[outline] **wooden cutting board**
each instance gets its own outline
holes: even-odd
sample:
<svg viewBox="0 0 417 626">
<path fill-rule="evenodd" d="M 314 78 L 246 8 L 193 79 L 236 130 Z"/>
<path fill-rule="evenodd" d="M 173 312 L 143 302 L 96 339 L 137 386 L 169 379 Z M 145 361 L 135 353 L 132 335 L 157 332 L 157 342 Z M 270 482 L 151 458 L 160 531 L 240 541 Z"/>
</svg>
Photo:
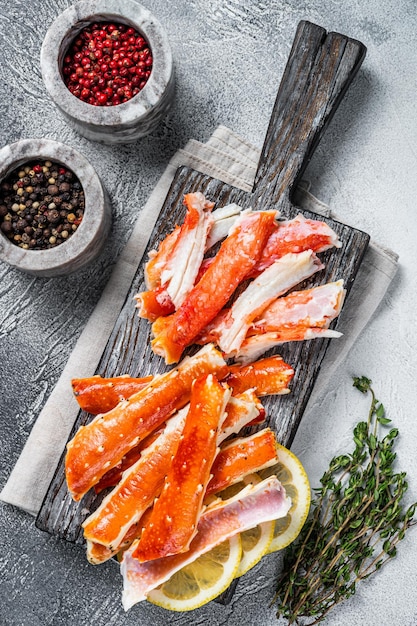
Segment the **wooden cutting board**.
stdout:
<svg viewBox="0 0 417 626">
<path fill-rule="evenodd" d="M 364 58 L 366 50 L 361 43 L 337 33 L 328 33 L 319 26 L 304 21 L 299 24 L 275 103 L 260 160 L 252 193 L 248 193 L 186 167 L 179 168 L 168 194 L 140 265 L 96 372 L 103 376 L 115 376 L 127 373 L 133 377 L 164 372 L 166 368 L 161 358 L 154 355 L 150 348 L 150 323 L 138 317 L 132 296 L 144 289 L 143 267 L 149 250 L 153 249 L 184 216 L 183 197 L 186 192 L 202 191 L 218 208 L 234 201 L 244 208 L 261 209 L 278 208 L 286 219 L 291 219 L 301 212 L 291 201 L 291 195 L 325 129 Z M 267 398 L 265 403 L 270 427 L 274 429 L 280 442 L 290 447 L 317 376 L 329 340 L 318 339 L 311 341 L 283 345 L 278 352 L 296 369 L 292 385 L 292 393 L 284 396 Z M 65 484 L 64 451 L 36 521 L 37 527 L 72 542 L 83 543 L 81 523 L 103 498 L 90 492 L 78 503 L 70 498 Z M 327 218 L 328 223 L 338 234 L 343 244 L 342 248 L 328 251 L 320 255 L 327 267 L 302 285 L 306 287 L 343 278 L 349 292 L 369 241 L 367 234 Z M 80 411 L 70 437 L 92 417 Z M 301 210 L 307 218 L 323 218 Z"/>
</svg>

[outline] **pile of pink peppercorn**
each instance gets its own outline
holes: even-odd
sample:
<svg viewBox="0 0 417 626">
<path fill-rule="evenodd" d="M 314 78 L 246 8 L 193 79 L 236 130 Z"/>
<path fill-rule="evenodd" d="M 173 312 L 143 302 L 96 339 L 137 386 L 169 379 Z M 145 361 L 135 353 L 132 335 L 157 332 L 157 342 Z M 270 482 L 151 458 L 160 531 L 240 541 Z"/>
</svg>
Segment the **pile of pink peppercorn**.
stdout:
<svg viewBox="0 0 417 626">
<path fill-rule="evenodd" d="M 94 23 L 84 28 L 73 41 L 63 61 L 62 71 L 65 84 L 73 95 L 89 104 L 97 106 L 116 106 L 129 100 L 145 87 L 151 73 L 153 62 L 151 51 L 148 43 L 133 27 L 122 24 L 104 23 Z"/>
</svg>

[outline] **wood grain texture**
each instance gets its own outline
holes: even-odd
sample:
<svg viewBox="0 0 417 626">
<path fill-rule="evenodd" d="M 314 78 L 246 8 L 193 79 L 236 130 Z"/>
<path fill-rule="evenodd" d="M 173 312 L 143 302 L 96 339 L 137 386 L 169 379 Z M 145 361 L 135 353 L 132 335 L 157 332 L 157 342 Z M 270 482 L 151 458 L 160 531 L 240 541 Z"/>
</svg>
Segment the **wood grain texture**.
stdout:
<svg viewBox="0 0 417 626">
<path fill-rule="evenodd" d="M 363 59 L 366 50 L 361 44 L 336 33 L 325 34 L 324 29 L 307 22 L 300 22 L 274 107 L 257 172 L 253 193 L 248 193 L 188 168 L 183 167 L 178 170 L 165 201 L 142 262 L 133 282 L 96 372 L 104 376 L 115 376 L 126 373 L 132 376 L 160 373 L 166 369 L 159 356 L 154 355 L 150 347 L 150 323 L 137 316 L 133 296 L 144 288 L 143 265 L 148 253 L 184 217 L 183 194 L 199 190 L 203 192 L 218 208 L 234 201 L 244 208 L 266 209 L 273 207 L 279 209 L 285 218 L 291 219 L 301 211 L 291 203 L 291 192 L 310 158 L 323 132 Z M 265 400 L 269 424 L 275 431 L 280 442 L 287 446 L 291 445 L 320 368 L 329 340 L 316 340 L 283 345 L 279 352 L 295 369 L 291 394 Z M 90 492 L 79 502 L 72 501 L 66 487 L 64 469 L 64 452 L 36 521 L 39 528 L 72 542 L 83 543 L 81 523 L 99 504 L 104 494 L 97 497 Z M 328 251 L 320 255 L 326 267 L 300 286 L 308 287 L 343 278 L 349 292 L 369 241 L 368 234 L 326 218 L 327 223 L 337 232 L 343 244 L 342 248 Z M 80 411 L 70 437 L 74 435 L 79 426 L 90 420 L 90 416 Z M 318 218 L 315 214 L 303 211 L 306 218 Z M 223 595 L 222 602 L 228 602 L 231 593 Z"/>
</svg>

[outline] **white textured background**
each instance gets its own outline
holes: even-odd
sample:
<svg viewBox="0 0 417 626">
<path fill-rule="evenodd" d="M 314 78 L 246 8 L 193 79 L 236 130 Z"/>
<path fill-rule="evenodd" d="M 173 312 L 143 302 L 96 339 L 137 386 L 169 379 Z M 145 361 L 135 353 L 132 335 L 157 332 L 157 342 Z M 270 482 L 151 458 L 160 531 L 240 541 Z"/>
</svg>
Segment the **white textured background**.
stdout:
<svg viewBox="0 0 417 626">
<path fill-rule="evenodd" d="M 47 96 L 40 77 L 39 56 L 42 39 L 54 17 L 71 3 L 65 0 L 0 0 L 0 141 L 2 146 L 23 137 L 45 137 L 63 141 L 80 150 L 93 163 L 112 197 L 114 226 L 105 253 L 89 269 L 65 279 L 35 279 L 0 264 L 0 357 L 1 377 L 0 420 L 1 435 L 0 486 L 6 481 L 40 409 L 56 381 L 99 295 L 140 211 L 172 154 L 191 137 L 205 141 L 219 123 L 227 125 L 260 147 L 298 20 L 307 19 L 361 40 L 368 48 L 367 58 L 307 171 L 314 192 L 346 220 L 399 253 L 401 265 L 396 282 L 345 362 L 328 382 L 328 393 L 321 404 L 303 420 L 293 447 L 304 463 L 314 486 L 333 455 L 349 445 L 353 425 L 367 414 L 368 401 L 352 388 L 351 375 L 369 375 L 401 435 L 398 445 L 399 467 L 408 472 L 410 485 L 409 501 L 417 499 L 417 420 L 416 401 L 417 357 L 416 219 L 417 51 L 417 9 L 415 0 L 281 0 L 146 0 L 145 5 L 158 17 L 168 33 L 175 59 L 177 90 L 174 112 L 159 132 L 129 147 L 102 147 L 77 136 L 64 123 Z M 80 549 L 37 531 L 32 518 L 11 507 L 0 506 L 0 623 L 9 626 L 217 624 L 277 625 L 274 608 L 269 608 L 280 560 L 270 555 L 245 577 L 229 607 L 213 603 L 190 614 L 171 614 L 145 603 L 124 614 L 120 602 L 121 580 L 113 563 L 97 568 L 88 565 Z M 412 530 L 399 548 L 399 556 L 375 577 L 359 586 L 356 596 L 332 613 L 325 623 L 329 626 L 417 626 L 417 530 Z"/>
</svg>

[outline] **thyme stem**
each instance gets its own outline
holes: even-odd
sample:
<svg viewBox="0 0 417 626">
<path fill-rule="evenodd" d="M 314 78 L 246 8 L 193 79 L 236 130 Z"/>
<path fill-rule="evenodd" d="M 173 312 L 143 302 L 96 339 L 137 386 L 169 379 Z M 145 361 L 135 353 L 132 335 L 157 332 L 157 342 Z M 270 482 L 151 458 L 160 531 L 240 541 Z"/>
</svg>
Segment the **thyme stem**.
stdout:
<svg viewBox="0 0 417 626">
<path fill-rule="evenodd" d="M 277 616 L 287 617 L 289 624 L 301 624 L 300 619 L 308 619 L 309 626 L 320 623 L 332 608 L 355 593 L 357 583 L 373 574 L 395 556 L 398 544 L 404 537 L 407 530 L 417 522 L 414 518 L 417 502 L 406 509 L 403 504 L 403 498 L 407 489 L 406 474 L 393 472 L 396 455 L 392 450 L 399 431 L 393 427 L 384 435 L 379 435 L 379 429 L 391 423 L 385 416 L 384 406 L 377 400 L 368 377 L 354 378 L 354 386 L 363 393 L 370 393 L 371 401 L 367 422 L 358 422 L 353 432 L 354 452 L 333 458 L 320 481 L 309 517 L 300 534 L 298 541 L 290 545 L 284 556 L 284 572 L 281 577 L 274 600 L 278 607 Z"/>
</svg>

